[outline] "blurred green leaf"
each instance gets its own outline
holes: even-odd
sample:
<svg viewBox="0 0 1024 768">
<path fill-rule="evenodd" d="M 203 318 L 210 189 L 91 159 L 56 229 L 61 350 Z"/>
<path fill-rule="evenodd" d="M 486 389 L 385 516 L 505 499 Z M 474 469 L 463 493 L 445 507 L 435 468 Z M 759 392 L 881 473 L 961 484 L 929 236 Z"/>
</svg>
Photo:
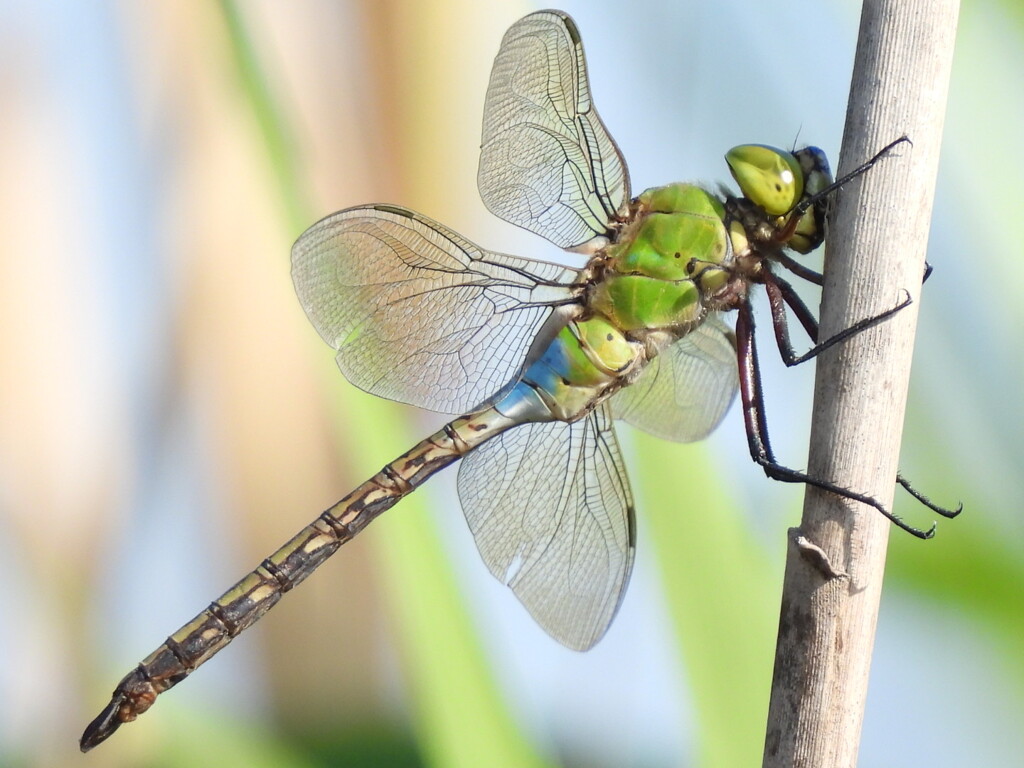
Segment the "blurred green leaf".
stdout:
<svg viewBox="0 0 1024 768">
<path fill-rule="evenodd" d="M 772 673 L 775 631 L 781 587 L 781 571 L 774 573 L 762 548 L 754 540 L 745 519 L 730 497 L 726 480 L 708 458 L 705 446 L 672 444 L 639 434 L 636 441 L 641 459 L 637 477 L 646 497 L 645 519 L 657 548 L 658 560 L 677 637 L 679 656 L 685 660 L 687 680 L 692 690 L 698 723 L 700 765 L 725 766 L 755 765 L 760 763 Z"/>
</svg>

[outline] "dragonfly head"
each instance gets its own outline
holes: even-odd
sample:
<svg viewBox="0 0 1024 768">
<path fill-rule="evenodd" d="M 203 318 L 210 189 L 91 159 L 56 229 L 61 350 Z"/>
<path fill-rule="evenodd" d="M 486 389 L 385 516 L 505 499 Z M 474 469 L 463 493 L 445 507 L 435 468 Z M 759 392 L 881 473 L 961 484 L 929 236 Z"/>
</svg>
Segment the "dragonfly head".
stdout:
<svg viewBox="0 0 1024 768">
<path fill-rule="evenodd" d="M 769 216 L 786 217 L 777 226 L 784 232 L 785 246 L 804 254 L 817 247 L 823 240 L 824 222 L 828 201 L 827 195 L 818 198 L 814 197 L 830 186 L 833 180 L 827 159 L 823 151 L 816 147 L 806 147 L 791 153 L 774 147 L 750 144 L 734 147 L 725 156 L 733 176 L 745 198 L 762 207 Z M 797 217 L 795 223 L 789 215 Z"/>
</svg>

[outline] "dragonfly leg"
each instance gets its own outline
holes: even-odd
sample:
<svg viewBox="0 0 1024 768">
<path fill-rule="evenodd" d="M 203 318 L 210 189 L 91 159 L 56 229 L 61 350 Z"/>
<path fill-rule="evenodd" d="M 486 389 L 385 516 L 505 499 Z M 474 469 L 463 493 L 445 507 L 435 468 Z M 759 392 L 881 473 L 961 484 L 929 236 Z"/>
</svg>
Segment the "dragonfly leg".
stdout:
<svg viewBox="0 0 1024 768">
<path fill-rule="evenodd" d="M 823 341 L 817 343 L 803 354 L 796 354 L 789 340 L 786 306 L 790 307 L 812 339 L 817 340 L 818 334 L 818 322 L 789 283 L 770 272 L 765 272 L 764 283 L 769 300 L 776 337 L 783 360 L 787 367 L 798 365 L 815 357 L 825 350 L 889 318 L 910 305 L 913 301 L 908 292 L 904 291 L 905 298 L 889 309 L 867 318 L 863 318 L 852 325 Z"/>
<path fill-rule="evenodd" d="M 834 194 L 847 183 L 869 170 L 894 148 L 902 143 L 907 143 L 912 145 L 912 141 L 905 135 L 889 143 L 877 152 L 874 156 L 852 171 L 816 193 L 803 199 L 793 210 L 790 215 L 796 218 L 800 217 L 808 210 L 822 200 Z"/>
<path fill-rule="evenodd" d="M 772 256 L 772 260 L 776 262 L 799 277 L 819 287 L 823 286 L 824 277 L 823 274 L 804 265 L 784 252 L 780 252 Z M 927 282 L 933 271 L 932 265 L 926 261 L 922 280 L 922 284 Z"/>
<path fill-rule="evenodd" d="M 786 310 L 787 306 L 793 311 L 812 340 L 816 341 L 818 336 L 818 326 L 817 321 L 790 284 L 776 275 L 767 272 L 765 283 L 771 309 L 776 340 L 782 357 L 787 365 L 795 365 L 813 355 L 809 352 L 802 356 L 796 355 L 790 342 Z M 940 506 L 915 489 L 907 479 L 898 473 L 897 483 L 919 502 L 938 514 L 948 518 L 956 517 L 962 510 L 962 503 L 953 509 Z M 825 344 L 815 348 L 819 353 L 822 347 L 841 340 L 838 335 Z M 902 307 L 895 307 L 890 313 L 897 311 Z"/>
<path fill-rule="evenodd" d="M 772 259 L 801 278 L 818 286 L 823 286 L 824 277 L 821 273 L 809 268 L 783 252 L 773 255 Z"/>
<path fill-rule="evenodd" d="M 915 488 L 912 485 L 901 473 L 897 473 L 897 483 L 916 500 L 936 513 L 947 518 L 953 518 L 959 515 L 963 510 L 963 505 L 961 501 L 955 509 L 951 509 L 939 506 Z"/>
<path fill-rule="evenodd" d="M 749 303 L 745 301 L 739 305 L 736 329 L 741 399 L 749 449 L 752 459 L 762 467 L 768 477 L 782 482 L 801 483 L 823 489 L 844 498 L 863 503 L 874 508 L 898 527 L 915 536 L 924 539 L 932 538 L 935 531 L 935 524 L 928 530 L 919 529 L 905 522 L 873 497 L 847 489 L 829 481 L 822 480 L 782 465 L 776 460 L 770 445 L 754 332 L 755 328 L 752 309 Z"/>
<path fill-rule="evenodd" d="M 790 337 L 787 310 L 787 305 L 797 318 L 812 342 L 817 342 L 819 330 L 818 320 L 789 283 L 785 280 L 767 270 L 764 274 L 764 283 L 769 302 L 777 345 L 783 360 L 787 366 L 796 365 L 799 358 L 792 345 Z"/>
<path fill-rule="evenodd" d="M 813 348 L 803 355 L 796 355 L 789 340 L 785 305 L 789 306 L 813 341 L 818 342 L 818 321 L 789 282 L 767 269 L 763 277 L 772 312 L 773 323 L 781 354 L 787 366 L 793 366 L 812 358 L 828 347 L 890 316 L 911 303 L 909 293 L 905 300 L 891 309 L 873 317 L 865 319 Z M 823 275 L 806 267 L 784 253 L 780 253 L 773 259 L 798 276 L 818 286 L 823 286 Z M 927 281 L 934 268 L 926 261 L 922 284 Z"/>
</svg>

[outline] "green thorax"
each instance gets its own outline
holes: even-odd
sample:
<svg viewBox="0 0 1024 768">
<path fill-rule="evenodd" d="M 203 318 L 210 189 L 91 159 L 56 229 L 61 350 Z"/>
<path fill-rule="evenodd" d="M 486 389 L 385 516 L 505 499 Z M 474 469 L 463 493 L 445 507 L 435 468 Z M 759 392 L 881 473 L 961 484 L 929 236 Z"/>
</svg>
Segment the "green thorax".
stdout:
<svg viewBox="0 0 1024 768">
<path fill-rule="evenodd" d="M 724 221 L 725 211 L 720 200 L 702 188 L 689 184 L 678 183 L 645 191 L 634 201 L 635 215 L 615 243 L 607 247 L 603 278 L 590 292 L 590 306 L 603 314 L 624 330 L 651 329 L 681 329 L 691 327 L 704 317 L 702 297 L 725 281 L 727 272 L 719 267 L 727 262 L 733 251 Z M 698 273 L 702 274 L 699 289 L 692 276 Z"/>
</svg>

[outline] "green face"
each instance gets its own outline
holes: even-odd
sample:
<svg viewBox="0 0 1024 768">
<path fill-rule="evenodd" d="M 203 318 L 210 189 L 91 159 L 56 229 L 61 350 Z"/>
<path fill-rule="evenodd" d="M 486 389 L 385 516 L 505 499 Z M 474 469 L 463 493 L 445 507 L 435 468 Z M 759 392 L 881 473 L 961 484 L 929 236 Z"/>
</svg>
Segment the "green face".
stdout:
<svg viewBox="0 0 1024 768">
<path fill-rule="evenodd" d="M 741 145 L 730 150 L 725 156 L 730 169 L 744 196 L 764 208 L 767 213 L 774 216 L 780 216 L 790 211 L 800 200 L 804 192 L 804 174 L 796 157 L 789 152 L 764 145 Z"/>
</svg>

